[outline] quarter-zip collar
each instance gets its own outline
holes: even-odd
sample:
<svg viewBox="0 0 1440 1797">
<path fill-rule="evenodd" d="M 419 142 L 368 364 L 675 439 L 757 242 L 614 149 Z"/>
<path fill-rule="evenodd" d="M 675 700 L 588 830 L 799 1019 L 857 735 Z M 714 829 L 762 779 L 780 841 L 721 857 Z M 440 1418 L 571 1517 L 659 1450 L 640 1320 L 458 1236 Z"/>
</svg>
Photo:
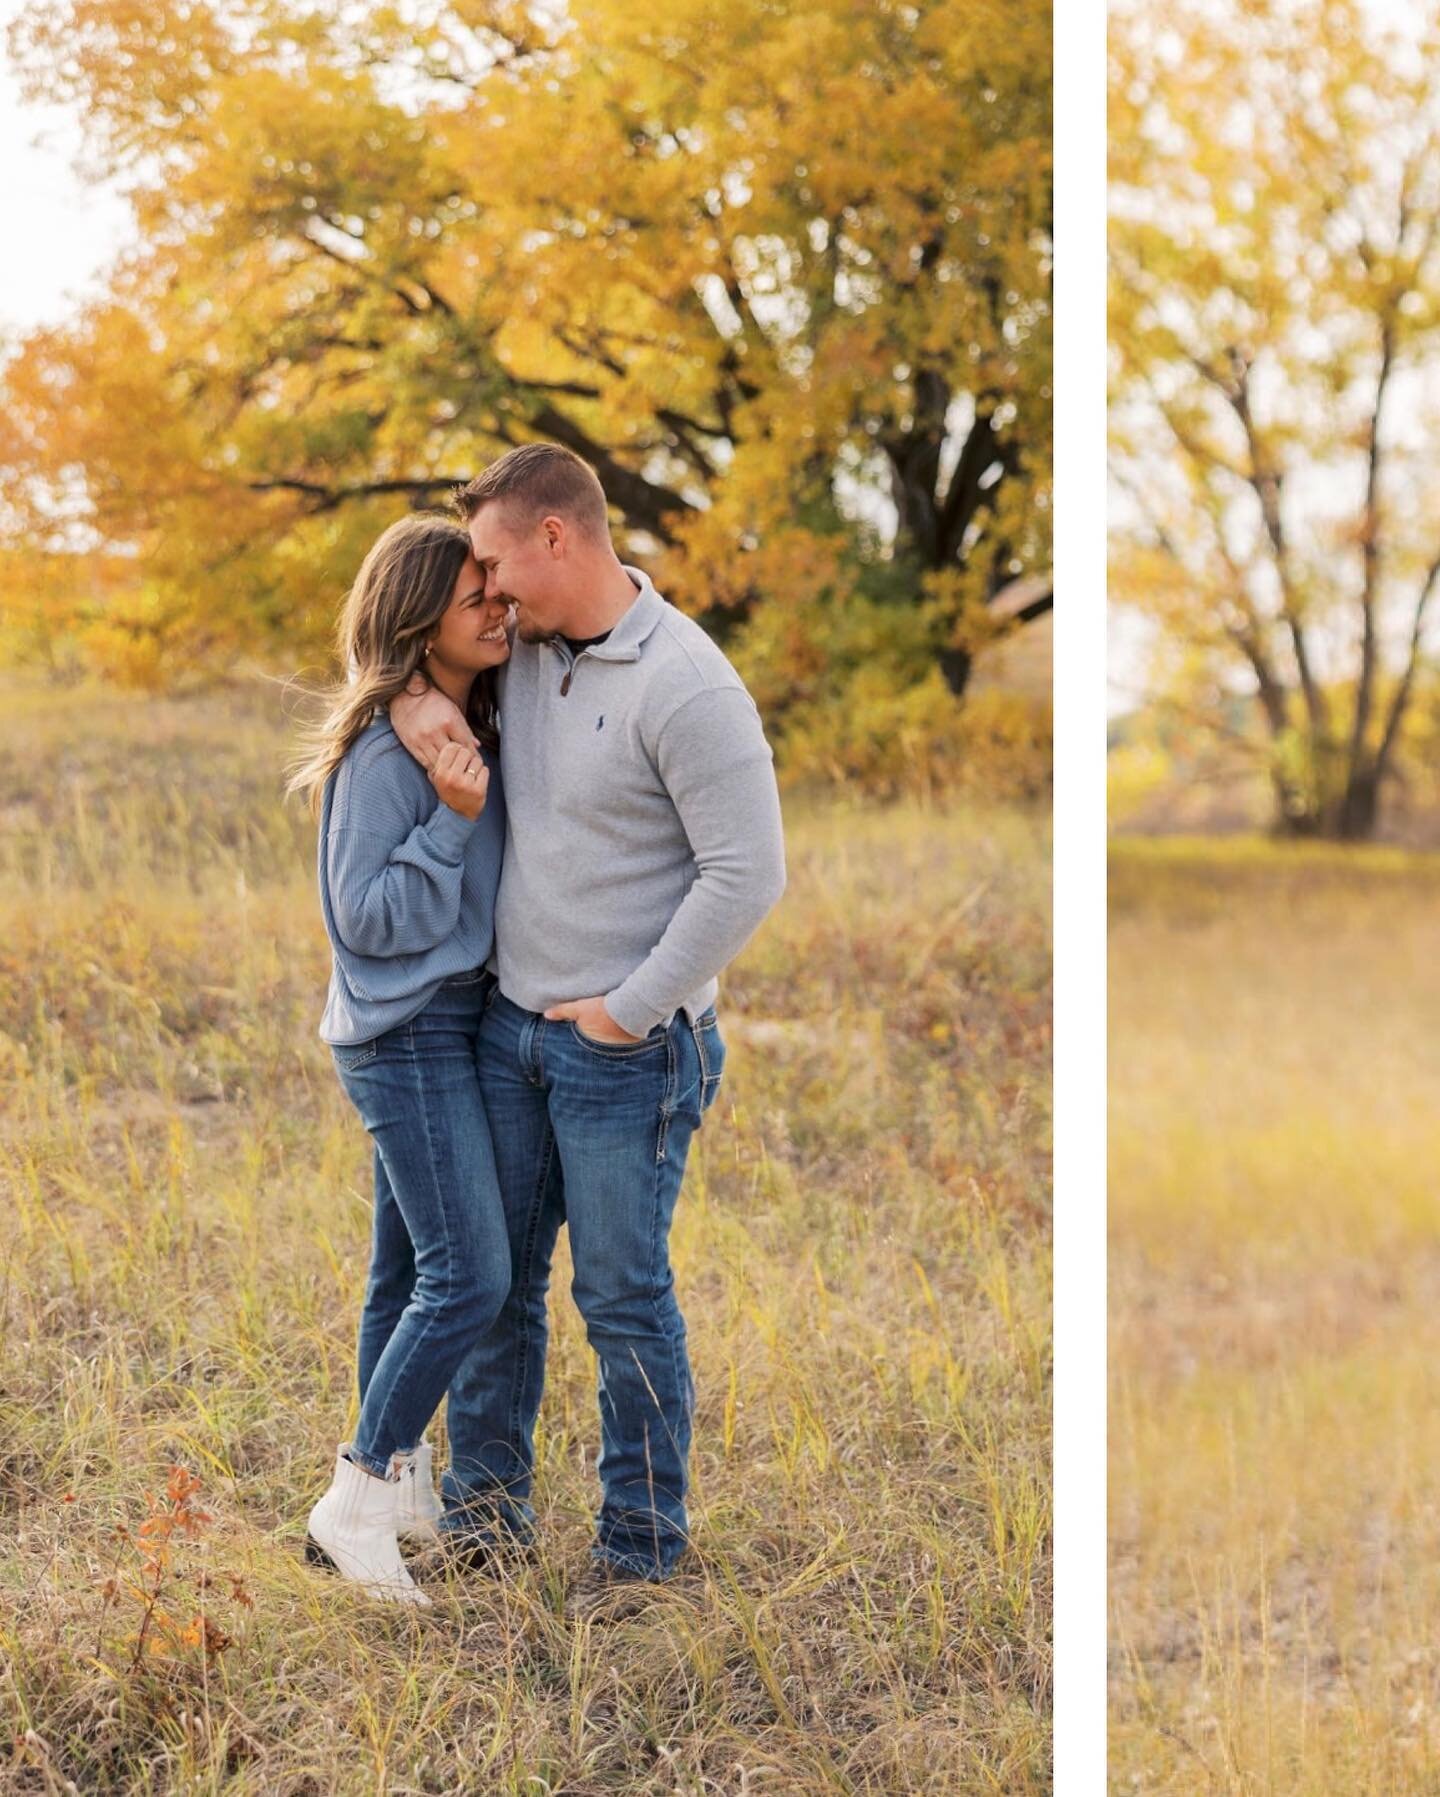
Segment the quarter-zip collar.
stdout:
<svg viewBox="0 0 1440 1797">
<path fill-rule="evenodd" d="M 636 661 L 640 659 L 642 645 L 660 621 L 664 602 L 643 570 L 621 564 L 639 589 L 633 602 L 611 629 L 605 641 L 589 646 L 581 651 L 581 655 L 614 662 Z M 561 639 L 552 639 L 550 646 L 572 665 L 582 657 L 572 657 L 568 645 Z"/>
</svg>

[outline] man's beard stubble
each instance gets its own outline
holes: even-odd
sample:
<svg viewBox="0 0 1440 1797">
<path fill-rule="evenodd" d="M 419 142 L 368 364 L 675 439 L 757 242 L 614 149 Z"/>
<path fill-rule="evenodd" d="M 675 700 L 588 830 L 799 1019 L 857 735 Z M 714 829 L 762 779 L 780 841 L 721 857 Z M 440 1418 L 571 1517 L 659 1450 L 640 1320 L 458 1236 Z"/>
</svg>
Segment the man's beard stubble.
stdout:
<svg viewBox="0 0 1440 1797">
<path fill-rule="evenodd" d="M 556 641 L 562 633 L 554 629 L 544 630 L 538 629 L 528 624 L 522 612 L 517 616 L 516 633 L 521 641 L 534 645 Z"/>
</svg>

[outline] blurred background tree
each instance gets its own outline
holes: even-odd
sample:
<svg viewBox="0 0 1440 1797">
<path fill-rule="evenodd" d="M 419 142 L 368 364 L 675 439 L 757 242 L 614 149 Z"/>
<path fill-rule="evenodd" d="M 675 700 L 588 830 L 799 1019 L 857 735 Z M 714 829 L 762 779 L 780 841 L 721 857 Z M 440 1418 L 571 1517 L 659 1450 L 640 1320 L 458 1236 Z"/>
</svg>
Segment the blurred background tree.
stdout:
<svg viewBox="0 0 1440 1797">
<path fill-rule="evenodd" d="M 0 430 L 5 552 L 28 561 L 31 635 L 62 616 L 111 670 L 158 683 L 265 655 L 292 666 L 327 647 L 337 600 L 367 543 L 400 504 L 432 505 L 508 445 L 547 437 L 584 454 L 604 481 L 621 544 L 764 685 L 777 731 L 806 739 L 817 771 L 873 761 L 905 719 L 922 760 L 952 731 L 977 649 L 1049 611 L 1051 169 L 1048 0 L 677 0 L 658 13 L 603 0 L 552 8 L 500 0 L 416 0 L 394 5 L 275 0 L 69 0 L 30 7 L 10 35 L 30 95 L 78 108 L 95 170 L 127 181 L 139 234 L 102 299 L 67 328 L 33 333 L 4 370 Z"/>
<path fill-rule="evenodd" d="M 1216 0 L 1161 7 L 1123 0 L 1111 12 L 1111 459 L 1117 486 L 1111 596 L 1155 619 L 1180 716 L 1194 729 L 1244 737 L 1263 762 L 1281 832 L 1358 840 L 1374 833 L 1386 784 L 1402 778 L 1405 735 L 1414 726 L 1440 563 L 1440 458 L 1435 448 L 1440 311 L 1440 38 L 1432 15 L 1417 32 L 1383 27 L 1362 0 Z M 1250 694 L 1248 727 L 1236 728 L 1237 694 Z"/>
</svg>

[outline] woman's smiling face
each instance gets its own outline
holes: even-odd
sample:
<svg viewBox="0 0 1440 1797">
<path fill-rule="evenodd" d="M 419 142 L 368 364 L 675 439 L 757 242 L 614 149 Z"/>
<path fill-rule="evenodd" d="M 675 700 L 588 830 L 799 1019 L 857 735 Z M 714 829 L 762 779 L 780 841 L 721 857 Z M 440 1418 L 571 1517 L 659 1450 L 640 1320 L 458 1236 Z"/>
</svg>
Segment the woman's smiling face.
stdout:
<svg viewBox="0 0 1440 1797">
<path fill-rule="evenodd" d="M 505 599 L 485 597 L 485 575 L 471 554 L 467 554 L 456 582 L 450 602 L 431 641 L 430 659 L 456 671 L 474 672 L 503 663 L 511 653 L 505 629 L 509 608 Z"/>
</svg>

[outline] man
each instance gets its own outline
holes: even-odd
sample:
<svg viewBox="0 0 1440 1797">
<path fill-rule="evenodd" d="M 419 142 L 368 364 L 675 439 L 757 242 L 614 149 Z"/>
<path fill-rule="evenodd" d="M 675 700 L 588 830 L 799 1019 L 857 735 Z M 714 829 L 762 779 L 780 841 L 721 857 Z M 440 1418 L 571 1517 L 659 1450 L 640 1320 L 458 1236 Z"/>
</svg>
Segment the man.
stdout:
<svg viewBox="0 0 1440 1797">
<path fill-rule="evenodd" d="M 625 1580 L 661 1581 L 672 1574 L 689 1538 L 685 1501 L 694 1391 L 667 1247 L 690 1139 L 718 1090 L 725 1051 L 714 1011 L 717 977 L 780 897 L 785 881 L 781 818 L 771 756 L 754 703 L 720 648 L 614 553 L 602 487 L 586 463 L 559 446 L 535 443 L 507 453 L 459 495 L 487 594 L 515 605 L 516 635 L 501 687 L 501 770 L 508 825 L 491 969 L 498 981 L 480 1036 L 480 1070 L 511 1238 L 513 1289 L 498 1322 L 467 1359 L 450 1388 L 442 1540 L 475 1558 L 532 1537 L 533 1432 L 545 1374 L 547 1277 L 560 1222 L 569 1226 L 575 1297 L 598 1361 L 602 1501 L 589 1571 L 573 1607 Z M 457 709 L 433 692 L 392 702 L 392 724 L 410 752 L 429 769 L 447 740 L 473 741 Z"/>
</svg>

